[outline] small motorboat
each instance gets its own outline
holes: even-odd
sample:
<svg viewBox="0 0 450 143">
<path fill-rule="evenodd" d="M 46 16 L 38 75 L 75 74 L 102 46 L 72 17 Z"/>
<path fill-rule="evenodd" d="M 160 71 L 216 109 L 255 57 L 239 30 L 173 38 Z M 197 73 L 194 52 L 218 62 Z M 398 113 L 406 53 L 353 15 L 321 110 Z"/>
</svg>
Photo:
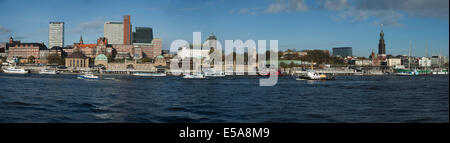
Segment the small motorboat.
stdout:
<svg viewBox="0 0 450 143">
<path fill-rule="evenodd" d="M 82 74 L 84 75 L 80 75 L 76 78 L 81 79 L 99 79 L 99 77 L 92 74 Z"/>
<path fill-rule="evenodd" d="M 185 79 L 201 79 L 205 78 L 205 75 L 203 74 L 187 74 L 182 77 Z"/>
<path fill-rule="evenodd" d="M 55 70 L 42 69 L 44 70 L 40 70 L 39 73 L 40 74 L 58 74 L 60 73 Z"/>
</svg>

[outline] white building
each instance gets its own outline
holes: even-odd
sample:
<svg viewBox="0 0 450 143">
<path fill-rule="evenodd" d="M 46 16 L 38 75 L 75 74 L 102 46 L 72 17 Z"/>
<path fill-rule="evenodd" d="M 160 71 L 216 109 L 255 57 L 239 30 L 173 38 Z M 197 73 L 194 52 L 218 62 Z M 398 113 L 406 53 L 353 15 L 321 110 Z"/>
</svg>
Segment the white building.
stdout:
<svg viewBox="0 0 450 143">
<path fill-rule="evenodd" d="M 419 66 L 422 67 L 431 67 L 431 59 L 426 57 L 423 57 L 419 59 Z"/>
<path fill-rule="evenodd" d="M 108 40 L 108 44 L 123 44 L 124 40 L 124 26 L 122 22 L 106 22 L 104 25 L 104 38 L 105 36 Z"/>
<path fill-rule="evenodd" d="M 207 61 L 209 58 L 209 53 L 210 49 L 192 49 L 187 46 L 183 46 L 178 49 L 177 57 L 181 59 L 190 58 L 200 58 L 198 59 L 205 58 Z"/>
<path fill-rule="evenodd" d="M 372 65 L 372 61 L 371 60 L 367 60 L 366 59 L 362 60 L 357 60 L 355 61 L 355 65 L 360 66 L 371 66 Z"/>
<path fill-rule="evenodd" d="M 389 67 L 397 67 L 403 65 L 401 63 L 401 59 L 399 58 L 389 58 L 387 61 Z"/>
<path fill-rule="evenodd" d="M 445 64 L 449 62 L 448 58 L 444 56 L 432 56 L 431 61 L 431 66 L 433 67 L 437 67 L 441 66 L 441 67 Z"/>
<path fill-rule="evenodd" d="M 49 49 L 55 46 L 63 47 L 64 45 L 64 22 L 50 22 L 49 25 L 49 44 L 48 42 L 49 47 L 48 47 Z"/>
</svg>

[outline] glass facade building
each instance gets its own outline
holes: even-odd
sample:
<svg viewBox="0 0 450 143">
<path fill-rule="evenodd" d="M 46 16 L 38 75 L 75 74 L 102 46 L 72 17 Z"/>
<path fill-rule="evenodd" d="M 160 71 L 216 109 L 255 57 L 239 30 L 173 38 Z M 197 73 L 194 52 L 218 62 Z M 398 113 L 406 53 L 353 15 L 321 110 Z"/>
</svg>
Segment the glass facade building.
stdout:
<svg viewBox="0 0 450 143">
<path fill-rule="evenodd" d="M 340 57 L 345 57 L 352 56 L 352 47 L 335 47 L 337 48 L 333 48 L 333 56 Z"/>
<path fill-rule="evenodd" d="M 136 27 L 136 32 L 133 32 L 133 43 L 151 43 L 153 39 L 153 32 L 152 28 L 148 27 Z"/>
</svg>

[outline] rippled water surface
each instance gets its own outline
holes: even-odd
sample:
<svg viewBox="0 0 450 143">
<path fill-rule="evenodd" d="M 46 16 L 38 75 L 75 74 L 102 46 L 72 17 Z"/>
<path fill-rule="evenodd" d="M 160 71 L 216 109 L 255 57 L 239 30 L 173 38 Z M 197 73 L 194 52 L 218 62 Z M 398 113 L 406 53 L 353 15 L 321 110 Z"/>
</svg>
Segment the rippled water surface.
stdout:
<svg viewBox="0 0 450 143">
<path fill-rule="evenodd" d="M 165 122 L 278 122 L 379 122 L 449 122 L 449 76 L 426 76 L 408 77 L 386 76 L 357 76 L 339 77 L 334 81 L 311 82 L 307 81 L 297 81 L 291 77 L 280 77 L 277 85 L 273 87 L 259 87 L 257 77 L 230 77 L 218 79 L 183 79 L 179 77 L 151 78 L 140 78 L 129 76 L 105 76 L 101 78 L 115 78 L 115 80 L 82 80 L 76 79 L 76 75 L 39 75 L 35 74 L 21 75 L 11 75 L 0 73 L 0 122 Z"/>
</svg>

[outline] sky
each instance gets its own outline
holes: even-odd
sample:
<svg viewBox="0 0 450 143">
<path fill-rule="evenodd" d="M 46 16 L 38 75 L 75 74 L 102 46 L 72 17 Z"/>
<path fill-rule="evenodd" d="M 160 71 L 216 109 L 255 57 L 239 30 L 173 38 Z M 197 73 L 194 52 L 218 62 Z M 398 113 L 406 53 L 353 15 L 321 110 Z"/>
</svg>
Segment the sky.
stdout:
<svg viewBox="0 0 450 143">
<path fill-rule="evenodd" d="M 385 36 L 387 54 L 396 55 L 407 55 L 412 40 L 412 55 L 417 56 L 425 56 L 426 43 L 429 43 L 429 56 L 441 53 L 447 57 L 449 52 L 449 0 L 444 0 L 183 0 L 41 0 L 0 0 L 0 42 L 7 42 L 10 36 L 23 42 L 43 42 L 48 44 L 48 25 L 50 21 L 65 21 L 65 45 L 71 45 L 77 42 L 82 34 L 85 43 L 94 43 L 98 38 L 103 36 L 103 24 L 108 21 L 123 21 L 123 15 L 130 14 L 133 27 L 153 27 L 154 37 L 163 39 L 163 49 L 168 49 L 173 40 L 181 39 L 192 42 L 194 32 L 202 32 L 203 41 L 212 33 L 224 44 L 224 40 L 278 40 L 280 50 L 292 49 L 299 50 L 313 49 L 330 50 L 334 47 L 351 46 L 355 56 L 368 56 L 373 51 L 378 52 L 379 31 L 380 33 L 382 23 Z"/>
</svg>

